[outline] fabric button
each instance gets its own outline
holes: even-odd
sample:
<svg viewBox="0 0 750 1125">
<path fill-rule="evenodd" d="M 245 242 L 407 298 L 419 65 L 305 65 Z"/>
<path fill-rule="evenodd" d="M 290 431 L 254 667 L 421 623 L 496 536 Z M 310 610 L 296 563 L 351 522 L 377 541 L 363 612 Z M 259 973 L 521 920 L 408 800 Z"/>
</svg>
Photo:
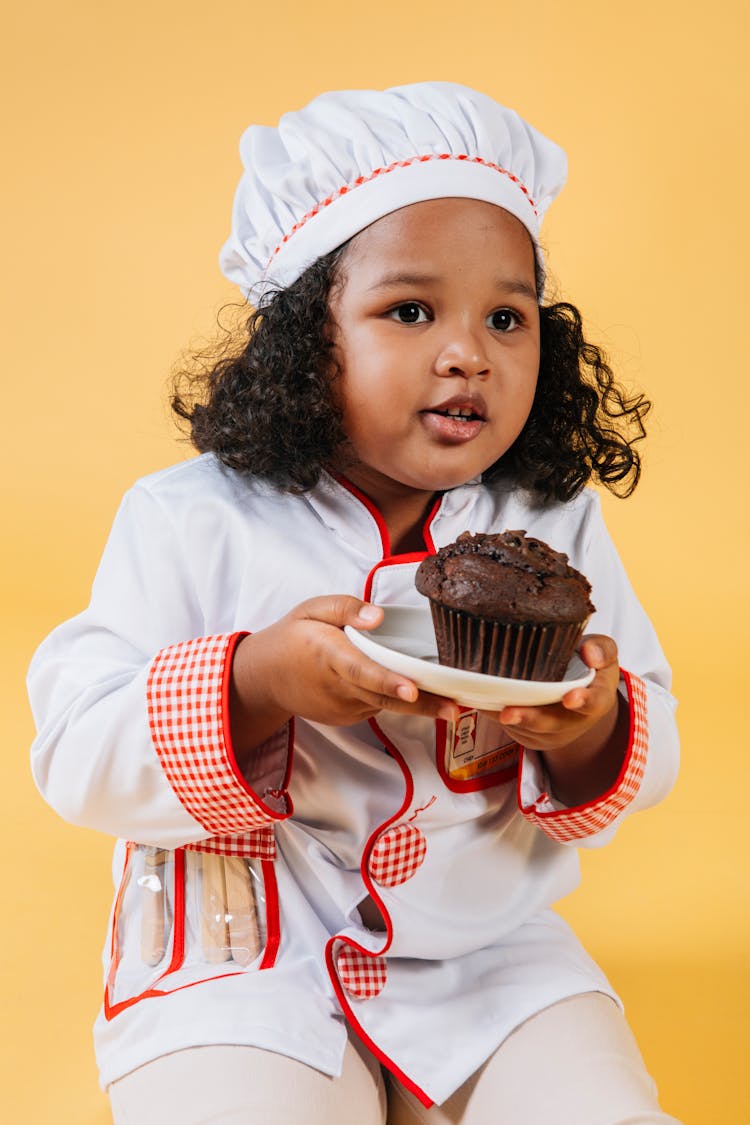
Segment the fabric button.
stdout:
<svg viewBox="0 0 750 1125">
<path fill-rule="evenodd" d="M 337 969 L 343 987 L 348 994 L 359 999 L 367 999 L 377 997 L 386 984 L 387 970 L 385 957 L 371 956 L 346 946 L 337 956 Z"/>
<path fill-rule="evenodd" d="M 382 886 L 393 887 L 403 884 L 414 875 L 425 859 L 427 847 L 426 839 L 420 830 L 413 824 L 403 823 L 387 830 L 378 838 L 372 850 L 368 863 L 369 871 L 373 879 Z"/>
</svg>

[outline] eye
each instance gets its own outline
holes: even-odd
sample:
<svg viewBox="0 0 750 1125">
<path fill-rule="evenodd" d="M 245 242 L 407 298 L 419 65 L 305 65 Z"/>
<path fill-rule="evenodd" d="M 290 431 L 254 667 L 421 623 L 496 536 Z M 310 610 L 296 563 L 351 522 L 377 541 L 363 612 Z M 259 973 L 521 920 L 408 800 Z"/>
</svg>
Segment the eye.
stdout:
<svg viewBox="0 0 750 1125">
<path fill-rule="evenodd" d="M 507 333 L 518 327 L 521 322 L 520 316 L 512 310 L 507 308 L 501 308 L 491 313 L 487 320 L 487 325 L 494 330 L 503 333 Z"/>
<path fill-rule="evenodd" d="M 412 324 L 428 322 L 429 318 L 426 308 L 415 302 L 406 302 L 396 306 L 390 310 L 387 315 L 391 318 L 403 324 Z"/>
</svg>

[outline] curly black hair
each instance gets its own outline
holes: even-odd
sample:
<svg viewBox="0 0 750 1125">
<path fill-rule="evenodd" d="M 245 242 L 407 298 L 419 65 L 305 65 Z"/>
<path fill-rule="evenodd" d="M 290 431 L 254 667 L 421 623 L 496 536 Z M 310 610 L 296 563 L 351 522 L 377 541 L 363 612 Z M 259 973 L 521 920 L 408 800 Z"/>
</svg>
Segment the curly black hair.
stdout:
<svg viewBox="0 0 750 1125">
<path fill-rule="evenodd" d="M 330 331 L 329 298 L 341 275 L 337 268 L 344 246 L 315 261 L 292 285 L 273 294 L 252 312 L 240 337 L 228 331 L 224 351 L 194 356 L 192 363 L 175 375 L 171 404 L 178 418 L 188 423 L 190 439 L 200 452 L 213 452 L 226 466 L 269 481 L 287 492 L 305 492 L 316 484 L 323 469 L 347 457 L 347 439 L 332 388 L 338 373 Z M 580 312 L 567 301 L 540 307 L 540 371 L 531 413 L 513 446 L 483 476 L 510 476 L 545 500 L 570 500 L 593 478 L 618 496 L 629 496 L 638 483 L 642 464 L 635 446 L 645 435 L 644 419 L 652 405 L 641 393 L 629 396 L 616 380 L 601 349 L 585 341 Z"/>
<path fill-rule="evenodd" d="M 585 340 L 580 311 L 568 301 L 540 307 L 540 367 L 534 401 L 524 428 L 510 449 L 484 475 L 511 475 L 546 499 L 571 500 L 592 478 L 617 496 L 626 497 L 633 493 L 641 476 L 641 460 L 635 445 L 646 436 L 644 421 L 653 404 L 641 393 L 628 394 L 616 380 L 601 348 Z"/>
</svg>

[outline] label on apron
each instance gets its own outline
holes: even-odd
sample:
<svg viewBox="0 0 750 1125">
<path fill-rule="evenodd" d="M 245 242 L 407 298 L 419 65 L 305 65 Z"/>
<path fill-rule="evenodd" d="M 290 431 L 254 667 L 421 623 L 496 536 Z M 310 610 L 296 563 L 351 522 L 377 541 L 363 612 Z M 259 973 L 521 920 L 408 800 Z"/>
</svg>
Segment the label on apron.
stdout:
<svg viewBox="0 0 750 1125">
<path fill-rule="evenodd" d="M 483 712 L 462 707 L 458 720 L 448 724 L 445 755 L 445 767 L 447 775 L 454 780 L 469 780 L 514 767 L 518 758 L 518 746 L 499 724 L 486 716 Z"/>
</svg>

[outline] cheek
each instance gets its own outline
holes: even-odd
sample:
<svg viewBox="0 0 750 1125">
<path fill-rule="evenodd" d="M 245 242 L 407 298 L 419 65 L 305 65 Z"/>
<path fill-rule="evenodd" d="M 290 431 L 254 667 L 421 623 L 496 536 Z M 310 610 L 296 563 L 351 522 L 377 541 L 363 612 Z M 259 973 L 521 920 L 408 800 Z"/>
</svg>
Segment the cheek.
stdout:
<svg viewBox="0 0 750 1125">
<path fill-rule="evenodd" d="M 525 367 L 518 371 L 513 390 L 509 392 L 510 403 L 506 402 L 503 414 L 507 428 L 506 435 L 512 442 L 516 439 L 524 427 L 532 411 L 538 383 L 538 377 L 536 368 Z"/>
<path fill-rule="evenodd" d="M 536 394 L 538 383 L 538 370 L 532 378 L 528 379 L 526 385 L 526 399 L 528 410 L 529 412 L 532 405 Z"/>
<path fill-rule="evenodd" d="M 521 358 L 515 372 L 516 398 L 520 408 L 530 410 L 537 388 L 539 373 L 539 355 L 538 350 L 532 349 L 529 355 Z"/>
<path fill-rule="evenodd" d="M 345 434 L 359 452 L 375 439 L 376 435 L 389 423 L 391 416 L 388 397 L 383 398 L 378 392 L 376 385 L 366 377 L 360 365 L 355 373 L 345 368 L 335 384 L 336 402 L 342 413 L 342 423 Z"/>
</svg>

